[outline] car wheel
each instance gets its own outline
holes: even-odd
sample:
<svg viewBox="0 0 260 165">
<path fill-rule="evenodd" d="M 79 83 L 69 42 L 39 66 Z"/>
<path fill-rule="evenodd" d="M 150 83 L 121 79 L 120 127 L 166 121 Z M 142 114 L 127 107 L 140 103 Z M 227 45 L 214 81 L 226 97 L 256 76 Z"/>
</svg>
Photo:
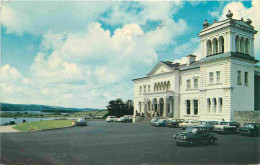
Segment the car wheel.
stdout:
<svg viewBox="0 0 260 165">
<path fill-rule="evenodd" d="M 214 144 L 215 140 L 211 138 L 210 137 L 208 143 L 210 144 Z"/>
<path fill-rule="evenodd" d="M 176 144 L 178 147 L 180 145 L 177 141 Z"/>
</svg>

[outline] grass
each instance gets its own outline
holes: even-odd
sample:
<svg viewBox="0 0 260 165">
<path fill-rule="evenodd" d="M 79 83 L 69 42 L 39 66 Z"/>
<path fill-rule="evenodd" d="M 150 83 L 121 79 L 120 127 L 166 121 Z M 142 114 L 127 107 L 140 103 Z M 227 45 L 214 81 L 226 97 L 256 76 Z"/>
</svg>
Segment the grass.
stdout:
<svg viewBox="0 0 260 165">
<path fill-rule="evenodd" d="M 24 132 L 34 131 L 41 130 L 50 129 L 66 127 L 72 126 L 72 121 L 75 121 L 73 120 L 44 120 L 42 121 L 28 122 L 19 124 L 14 127 L 13 128 L 19 131 Z"/>
</svg>

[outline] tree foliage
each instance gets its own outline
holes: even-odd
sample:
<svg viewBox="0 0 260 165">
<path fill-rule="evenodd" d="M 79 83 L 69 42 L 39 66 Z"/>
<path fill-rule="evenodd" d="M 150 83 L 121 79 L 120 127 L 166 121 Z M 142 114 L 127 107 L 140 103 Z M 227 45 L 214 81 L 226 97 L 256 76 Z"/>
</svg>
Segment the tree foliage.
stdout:
<svg viewBox="0 0 260 165">
<path fill-rule="evenodd" d="M 126 115 L 133 115 L 133 101 L 131 100 L 127 100 L 125 103 L 122 99 L 118 98 L 119 99 L 109 101 L 109 103 L 107 107 L 108 112 L 108 116 L 115 116 L 120 117 Z"/>
</svg>

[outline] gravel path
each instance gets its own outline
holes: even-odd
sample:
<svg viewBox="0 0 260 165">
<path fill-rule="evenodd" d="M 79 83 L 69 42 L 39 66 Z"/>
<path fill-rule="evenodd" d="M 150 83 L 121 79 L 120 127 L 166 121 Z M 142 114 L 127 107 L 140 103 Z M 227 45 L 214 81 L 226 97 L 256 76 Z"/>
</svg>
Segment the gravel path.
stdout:
<svg viewBox="0 0 260 165">
<path fill-rule="evenodd" d="M 13 132 L 20 132 L 18 130 L 11 128 L 15 126 L 16 125 L 12 125 L 10 126 L 0 126 L 0 133 L 4 133 Z"/>
</svg>

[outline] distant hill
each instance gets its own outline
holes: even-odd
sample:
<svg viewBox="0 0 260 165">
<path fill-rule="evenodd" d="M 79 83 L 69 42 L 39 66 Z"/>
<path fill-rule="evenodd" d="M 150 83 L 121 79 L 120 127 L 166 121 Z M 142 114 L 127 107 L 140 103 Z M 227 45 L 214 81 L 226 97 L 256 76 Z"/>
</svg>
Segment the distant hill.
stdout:
<svg viewBox="0 0 260 165">
<path fill-rule="evenodd" d="M 1 105 L 1 111 L 34 111 L 51 112 L 76 112 L 87 111 L 100 110 L 102 109 L 88 108 L 70 108 L 54 106 L 41 105 L 29 104 L 16 104 L 4 103 L 0 103 Z"/>
</svg>

